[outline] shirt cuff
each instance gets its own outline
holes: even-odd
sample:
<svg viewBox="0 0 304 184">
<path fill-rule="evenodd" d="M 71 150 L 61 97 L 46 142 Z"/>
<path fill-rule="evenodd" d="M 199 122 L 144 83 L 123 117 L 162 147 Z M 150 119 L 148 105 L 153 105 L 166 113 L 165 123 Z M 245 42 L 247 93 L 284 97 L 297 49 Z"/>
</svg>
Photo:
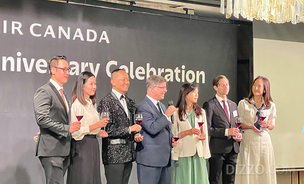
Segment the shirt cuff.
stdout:
<svg viewBox="0 0 304 184">
<path fill-rule="evenodd" d="M 129 127 L 129 134 L 131 134 L 131 127 Z"/>
<path fill-rule="evenodd" d="M 171 122 L 171 118 L 164 114 L 167 119 L 167 120 Z"/>
<path fill-rule="evenodd" d="M 225 129 L 225 136 L 228 136 L 228 129 Z"/>
</svg>

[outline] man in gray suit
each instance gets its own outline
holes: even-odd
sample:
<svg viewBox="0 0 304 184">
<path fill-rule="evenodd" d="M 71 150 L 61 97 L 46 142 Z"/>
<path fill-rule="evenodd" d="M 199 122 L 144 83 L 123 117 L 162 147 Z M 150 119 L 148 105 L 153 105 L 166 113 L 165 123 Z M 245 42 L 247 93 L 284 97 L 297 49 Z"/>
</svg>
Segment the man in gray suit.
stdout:
<svg viewBox="0 0 304 184">
<path fill-rule="evenodd" d="M 80 129 L 80 122 L 74 122 L 69 125 L 69 117 L 68 113 L 69 109 L 68 102 L 63 92 L 62 86 L 67 82 L 70 69 L 65 56 L 56 56 L 50 60 L 49 67 L 51 74 L 51 79 L 44 85 L 38 88 L 34 96 L 34 111 L 36 120 L 39 127 L 40 131 L 36 145 L 36 156 L 38 156 L 45 172 L 46 182 L 48 184 L 64 184 L 64 175 L 69 163 L 69 159 L 71 139 L 71 133 Z"/>
<path fill-rule="evenodd" d="M 136 149 L 137 151 L 136 159 L 137 165 L 137 170 L 138 180 L 139 184 L 171 184 L 171 152 L 172 144 L 176 145 L 178 143 L 172 143 L 171 123 L 170 118 L 173 113 L 177 110 L 174 106 L 169 106 L 168 109 L 159 101 L 163 99 L 165 94 L 167 91 L 167 82 L 162 76 L 153 75 L 148 78 L 146 82 L 147 90 L 147 94 L 145 98 L 139 105 L 136 112 L 143 115 L 142 130 L 141 132 L 144 138 L 142 142 L 138 144 Z"/>
<path fill-rule="evenodd" d="M 237 104 L 227 98 L 228 93 L 230 88 L 228 79 L 224 75 L 220 75 L 213 79 L 213 88 L 215 89 L 216 93 L 215 97 L 208 101 L 204 103 L 203 107 L 206 111 L 206 114 L 208 126 L 208 132 L 211 137 L 209 145 L 210 145 L 211 157 L 209 160 L 209 178 L 210 184 L 220 184 L 220 178 L 222 172 L 222 184 L 233 184 L 235 175 L 235 167 L 237 159 L 237 155 L 239 151 L 239 143 L 242 139 L 242 135 L 239 133 L 239 129 L 235 128 L 236 126 L 238 113 L 237 112 Z"/>
<path fill-rule="evenodd" d="M 132 162 L 134 161 L 135 157 L 134 141 L 140 141 L 144 138 L 138 134 L 134 136 L 135 132 L 139 132 L 141 130 L 141 126 L 137 124 L 134 124 L 135 102 L 126 95 L 130 84 L 128 74 L 122 69 L 116 69 L 112 71 L 111 77 L 112 91 L 104 97 L 101 100 L 98 107 L 98 113 L 109 112 L 109 121 L 105 129 L 108 134 L 108 137 L 102 139 L 102 158 L 105 170 L 105 175 L 107 180 L 107 184 L 128 184 L 132 168 Z"/>
</svg>

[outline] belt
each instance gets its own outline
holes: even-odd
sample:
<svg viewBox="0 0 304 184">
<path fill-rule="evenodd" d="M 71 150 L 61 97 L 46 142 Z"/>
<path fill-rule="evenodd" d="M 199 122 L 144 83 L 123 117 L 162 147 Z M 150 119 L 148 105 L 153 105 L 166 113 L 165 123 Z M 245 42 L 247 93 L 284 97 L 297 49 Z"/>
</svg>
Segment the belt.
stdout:
<svg viewBox="0 0 304 184">
<path fill-rule="evenodd" d="M 96 138 L 96 135 L 91 134 L 87 134 L 86 136 L 85 134 L 85 137 L 90 138 Z"/>
<path fill-rule="evenodd" d="M 126 140 L 124 139 L 111 139 L 110 141 L 109 139 L 109 144 L 126 144 Z"/>
</svg>

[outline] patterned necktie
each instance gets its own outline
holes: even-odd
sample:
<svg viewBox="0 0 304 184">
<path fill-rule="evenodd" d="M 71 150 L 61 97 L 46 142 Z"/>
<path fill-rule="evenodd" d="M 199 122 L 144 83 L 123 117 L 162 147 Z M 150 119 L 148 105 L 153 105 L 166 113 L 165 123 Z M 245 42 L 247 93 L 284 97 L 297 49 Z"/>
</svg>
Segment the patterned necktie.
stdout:
<svg viewBox="0 0 304 184">
<path fill-rule="evenodd" d="M 257 109 L 256 116 L 257 116 L 257 120 L 254 124 L 254 125 L 258 130 L 262 130 L 262 127 L 260 125 L 260 112 L 264 105 L 263 103 L 260 108 L 258 108 L 257 107 L 255 103 L 253 104 Z M 260 132 L 258 133 L 261 135 L 264 133 Z"/>
<path fill-rule="evenodd" d="M 124 95 L 121 95 L 120 100 L 124 99 L 125 98 Z"/>
<path fill-rule="evenodd" d="M 160 108 L 160 104 L 161 103 L 157 102 L 158 109 L 160 112 L 161 113 L 162 113 L 161 106 Z"/>
<path fill-rule="evenodd" d="M 63 89 L 62 88 L 59 90 L 62 98 L 65 106 L 67 110 L 67 107 L 64 96 Z"/>
<path fill-rule="evenodd" d="M 228 109 L 226 105 L 225 100 L 222 100 L 223 104 L 224 110 L 229 121 L 230 121 L 229 114 L 228 113 Z"/>
</svg>

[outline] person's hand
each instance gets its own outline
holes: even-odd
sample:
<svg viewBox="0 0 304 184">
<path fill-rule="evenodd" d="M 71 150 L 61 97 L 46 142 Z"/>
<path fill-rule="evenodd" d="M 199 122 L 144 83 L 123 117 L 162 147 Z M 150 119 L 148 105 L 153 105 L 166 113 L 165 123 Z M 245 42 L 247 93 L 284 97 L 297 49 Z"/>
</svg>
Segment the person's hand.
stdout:
<svg viewBox="0 0 304 184">
<path fill-rule="evenodd" d="M 139 132 L 142 128 L 140 125 L 136 124 L 135 124 L 131 126 L 130 125 L 131 132 Z"/>
<path fill-rule="evenodd" d="M 36 143 L 37 142 L 39 134 L 41 133 L 39 131 L 38 133 L 37 131 L 36 136 L 33 137 L 33 139 Z"/>
<path fill-rule="evenodd" d="M 81 126 L 81 122 L 80 121 L 76 121 L 72 123 L 71 122 L 69 132 L 72 133 L 79 130 Z"/>
<path fill-rule="evenodd" d="M 171 105 L 167 108 L 167 112 L 166 110 L 165 114 L 167 117 L 171 117 L 173 114 L 177 109 L 177 108 L 172 105 Z"/>
<path fill-rule="evenodd" d="M 196 135 L 200 135 L 201 133 L 202 132 L 198 129 L 193 127 L 194 128 L 189 129 L 189 135 L 193 135 L 192 134 Z"/>
<path fill-rule="evenodd" d="M 242 135 L 243 134 L 239 133 L 237 135 L 233 137 L 234 140 L 238 142 L 241 142 L 243 138 L 242 139 Z"/>
<path fill-rule="evenodd" d="M 143 140 L 143 136 L 139 133 L 137 133 L 136 135 L 135 133 L 134 140 L 137 142 L 141 142 Z"/>
<path fill-rule="evenodd" d="M 229 128 L 228 131 L 228 135 L 235 136 L 239 133 L 239 129 L 237 128 Z"/>
<path fill-rule="evenodd" d="M 178 141 L 175 141 L 173 137 L 172 140 L 172 147 L 176 147 L 178 145 Z"/>
<path fill-rule="evenodd" d="M 99 132 L 99 136 L 102 138 L 108 137 L 108 133 L 104 130 L 100 130 Z"/>
<path fill-rule="evenodd" d="M 99 120 L 96 124 L 97 127 L 95 128 L 101 128 L 105 127 L 107 124 L 109 120 L 109 118 L 106 118 Z"/>
<path fill-rule="evenodd" d="M 263 130 L 261 130 L 257 129 L 253 124 L 252 129 L 257 133 L 263 132 Z"/>
<path fill-rule="evenodd" d="M 261 121 L 260 122 L 260 126 L 264 128 L 267 128 L 269 125 L 267 121 L 265 120 Z"/>
<path fill-rule="evenodd" d="M 199 137 L 197 138 L 200 140 L 205 140 L 206 138 L 206 134 L 205 133 L 201 133 Z"/>
</svg>

